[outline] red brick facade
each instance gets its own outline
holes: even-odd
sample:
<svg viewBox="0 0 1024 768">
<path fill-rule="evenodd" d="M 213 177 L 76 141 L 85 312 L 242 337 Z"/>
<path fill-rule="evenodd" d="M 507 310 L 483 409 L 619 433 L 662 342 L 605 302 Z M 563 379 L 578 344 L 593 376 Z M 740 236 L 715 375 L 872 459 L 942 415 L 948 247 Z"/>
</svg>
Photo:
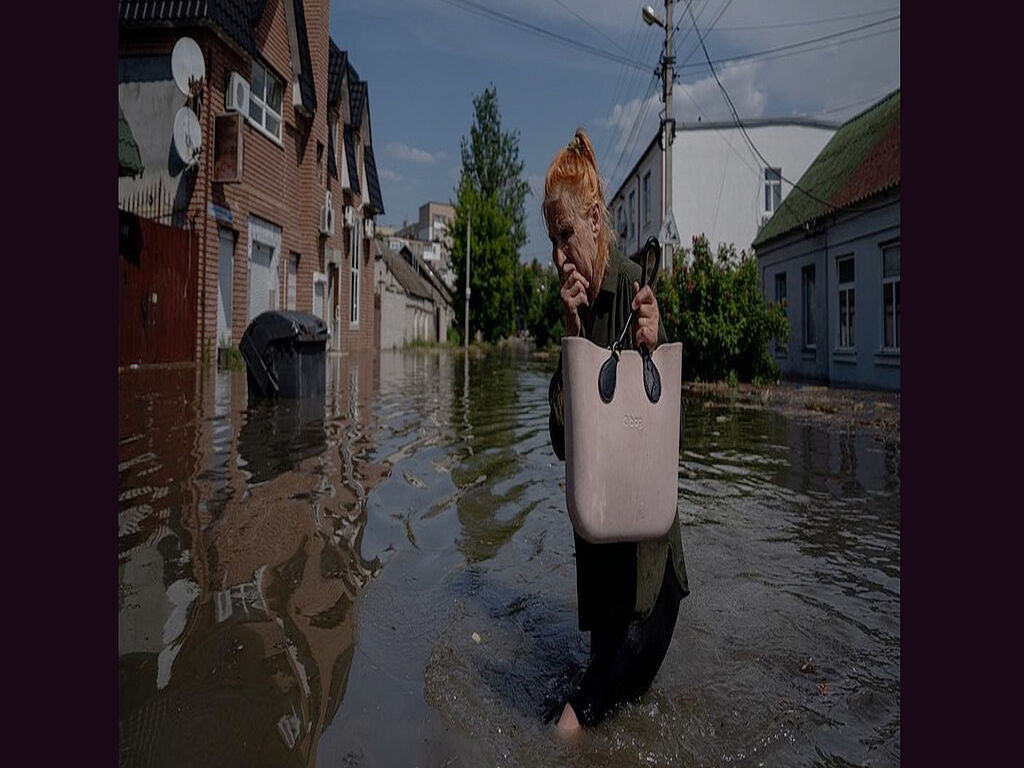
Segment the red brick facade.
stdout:
<svg viewBox="0 0 1024 768">
<path fill-rule="evenodd" d="M 286 308 L 288 261 L 292 254 L 299 254 L 295 295 L 297 311 L 313 312 L 314 273 L 328 273 L 327 253 L 333 249 L 344 255 L 338 262 L 337 302 L 339 307 L 338 336 L 330 346 L 344 352 L 374 348 L 373 265 L 370 243 L 363 237 L 360 271 L 360 307 L 358 327 L 350 327 L 349 314 L 351 295 L 349 231 L 344 225 L 344 205 L 353 205 L 362 235 L 366 192 L 365 184 L 359 194 L 341 190 L 339 181 L 328 174 L 328 36 L 330 5 L 328 0 L 306 0 L 304 6 L 317 109 L 309 118 L 295 104 L 288 22 L 283 0 L 268 0 L 255 35 L 263 63 L 284 83 L 280 144 L 246 120 L 242 120 L 242 180 L 238 182 L 212 182 L 215 116 L 226 114 L 225 89 L 232 70 L 252 82 L 252 58 L 213 27 L 122 31 L 119 47 L 120 57 L 169 55 L 176 40 L 186 33 L 198 42 L 206 63 L 206 75 L 199 114 L 204 146 L 187 210 L 195 222 L 200 246 L 197 325 L 195 355 L 198 362 L 206 351 L 215 356 L 217 331 L 219 229 L 224 226 L 235 232 L 231 318 L 231 342 L 237 345 L 246 327 L 249 304 L 249 216 L 259 217 L 280 228 L 278 308 Z M 327 189 L 332 192 L 336 234 L 329 237 L 319 233 L 320 211 Z M 230 212 L 230 222 L 217 220 L 211 205 Z M 324 315 L 330 317 L 325 286 Z M 347 91 L 341 102 L 347 106 Z"/>
</svg>

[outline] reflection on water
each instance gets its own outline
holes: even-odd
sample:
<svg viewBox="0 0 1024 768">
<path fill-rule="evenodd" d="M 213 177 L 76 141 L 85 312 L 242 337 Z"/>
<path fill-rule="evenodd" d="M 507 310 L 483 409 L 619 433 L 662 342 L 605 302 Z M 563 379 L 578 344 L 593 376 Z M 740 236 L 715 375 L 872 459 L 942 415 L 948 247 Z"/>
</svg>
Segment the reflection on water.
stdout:
<svg viewBox="0 0 1024 768">
<path fill-rule="evenodd" d="M 126 372 L 119 379 L 118 628 L 119 745 L 122 765 L 508 765 L 899 764 L 900 755 L 900 660 L 899 447 L 865 434 L 798 425 L 770 412 L 686 401 L 679 461 L 679 502 L 692 594 L 683 602 L 672 646 L 650 692 L 568 751 L 553 739 L 545 720 L 587 660 L 588 637 L 576 630 L 573 540 L 564 505 L 564 467 L 551 453 L 547 431 L 546 384 L 555 361 L 512 351 L 465 355 L 461 350 L 392 352 L 329 359 L 326 401 L 313 404 L 247 403 L 245 372 Z"/>
</svg>

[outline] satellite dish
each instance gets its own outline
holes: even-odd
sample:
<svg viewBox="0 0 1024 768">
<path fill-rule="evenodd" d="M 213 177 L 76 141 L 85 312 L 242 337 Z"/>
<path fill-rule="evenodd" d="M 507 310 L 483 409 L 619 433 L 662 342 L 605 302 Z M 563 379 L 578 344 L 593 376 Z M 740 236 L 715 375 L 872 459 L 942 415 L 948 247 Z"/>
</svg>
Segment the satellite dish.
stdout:
<svg viewBox="0 0 1024 768">
<path fill-rule="evenodd" d="M 185 164 L 191 166 L 197 162 L 202 147 L 202 135 L 200 125 L 196 115 L 188 106 L 182 106 L 175 115 L 173 129 L 173 142 L 176 151 Z"/>
<path fill-rule="evenodd" d="M 194 83 L 202 81 L 205 77 L 205 62 L 200 48 L 195 40 L 187 36 L 181 38 L 175 43 L 171 56 L 172 75 L 179 90 L 187 96 L 193 95 Z"/>
</svg>

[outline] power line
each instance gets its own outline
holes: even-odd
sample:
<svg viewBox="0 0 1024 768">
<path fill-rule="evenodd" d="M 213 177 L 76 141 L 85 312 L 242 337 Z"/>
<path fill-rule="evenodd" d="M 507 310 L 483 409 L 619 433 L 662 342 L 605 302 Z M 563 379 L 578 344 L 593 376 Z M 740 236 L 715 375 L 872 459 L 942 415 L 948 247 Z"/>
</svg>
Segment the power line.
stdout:
<svg viewBox="0 0 1024 768">
<path fill-rule="evenodd" d="M 708 66 L 713 69 L 714 65 L 763 57 L 767 55 L 802 47 L 844 36 L 896 20 L 900 19 L 900 14 L 891 17 L 819 37 L 782 46 L 744 54 L 712 60 L 706 56 Z M 678 69 L 686 69 L 702 68 L 705 64 L 683 64 L 678 66 Z M 700 41 L 699 47 L 704 47 L 705 54 L 707 54 L 700 31 L 698 30 Z M 883 31 L 882 33 L 896 31 L 892 29 Z"/>
<path fill-rule="evenodd" d="M 772 29 L 819 25 L 838 21 L 869 17 L 884 13 L 888 13 L 899 10 L 899 6 L 862 13 L 812 20 L 803 21 L 728 27 L 719 27 L 717 32 L 754 31 Z M 706 37 L 709 30 L 705 30 Z"/>
<path fill-rule="evenodd" d="M 694 20 L 694 26 L 697 32 L 706 59 L 714 77 L 728 105 L 734 120 L 741 133 L 752 150 L 767 168 L 773 168 L 772 164 L 767 161 L 749 136 L 728 93 L 719 79 L 699 29 Z M 794 182 L 783 176 L 780 168 L 779 177 L 791 185 L 794 189 L 798 190 L 827 209 L 831 207 L 829 203 L 821 199 L 804 189 Z M 796 225 L 800 223 L 796 218 L 796 214 L 788 206 L 787 208 Z"/>
<path fill-rule="evenodd" d="M 440 1 L 461 9 L 490 19 L 494 21 L 542 36 L 583 52 L 611 61 L 645 71 L 649 69 L 648 65 L 619 54 L 614 53 L 590 44 L 581 42 L 530 23 L 469 0 L 440 0 Z"/>
<path fill-rule="evenodd" d="M 858 100 L 841 106 L 823 110 L 818 113 L 820 115 L 825 115 L 841 111 L 850 107 L 877 101 L 892 92 L 893 89 L 889 89 L 883 93 L 870 97 Z"/>
<path fill-rule="evenodd" d="M 610 37 L 577 12 L 559 0 L 554 0 L 558 5 L 588 26 L 614 45 L 628 57 L 630 55 L 628 50 L 615 40 Z"/>
</svg>

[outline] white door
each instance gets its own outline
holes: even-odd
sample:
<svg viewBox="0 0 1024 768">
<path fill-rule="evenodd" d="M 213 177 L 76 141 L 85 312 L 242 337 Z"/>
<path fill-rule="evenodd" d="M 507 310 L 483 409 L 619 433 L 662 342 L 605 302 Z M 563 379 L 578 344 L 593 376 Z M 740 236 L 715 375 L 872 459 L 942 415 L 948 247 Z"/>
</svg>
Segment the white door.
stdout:
<svg viewBox="0 0 1024 768">
<path fill-rule="evenodd" d="M 217 327 L 218 346 L 228 346 L 232 343 L 231 322 L 233 267 L 233 256 L 235 240 L 235 235 L 232 230 L 225 228 L 219 228 L 219 237 Z"/>
<path fill-rule="evenodd" d="M 269 245 L 254 240 L 252 244 L 249 274 L 249 321 L 265 311 L 275 308 L 276 296 L 275 266 L 273 262 L 274 248 Z"/>
</svg>

